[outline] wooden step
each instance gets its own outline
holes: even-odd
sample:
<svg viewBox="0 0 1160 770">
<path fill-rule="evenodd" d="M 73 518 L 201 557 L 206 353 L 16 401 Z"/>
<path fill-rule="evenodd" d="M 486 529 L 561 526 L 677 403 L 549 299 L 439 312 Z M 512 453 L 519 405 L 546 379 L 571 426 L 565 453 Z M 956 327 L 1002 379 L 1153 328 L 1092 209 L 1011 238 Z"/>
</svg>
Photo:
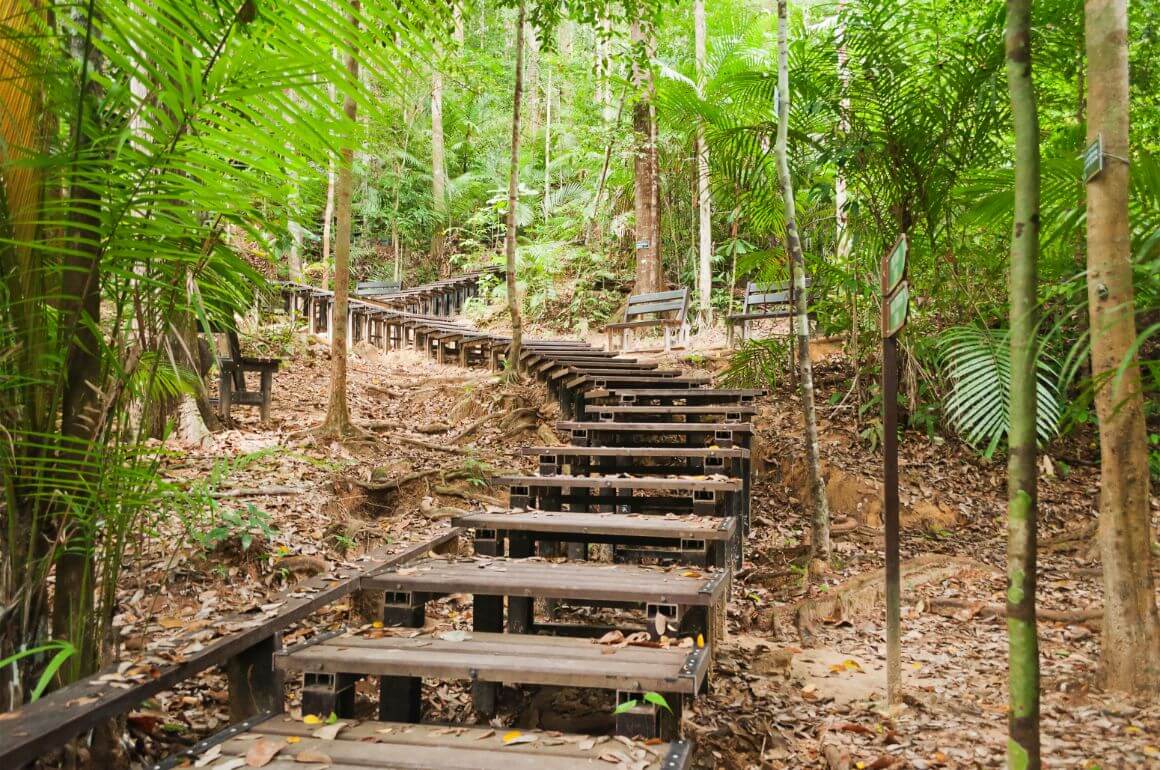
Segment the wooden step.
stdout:
<svg viewBox="0 0 1160 770">
<path fill-rule="evenodd" d="M 685 376 L 666 378 L 662 377 L 635 375 L 604 375 L 587 373 L 565 381 L 564 386 L 570 389 L 605 388 L 640 386 L 647 386 L 651 388 L 676 388 L 680 389 L 701 387 L 710 383 L 712 379 L 706 376 Z"/>
<path fill-rule="evenodd" d="M 715 517 L 710 516 L 527 510 L 513 510 L 466 514 L 452 519 L 453 526 L 474 529 L 475 553 L 501 556 L 508 551 L 509 543 L 522 536 L 530 539 L 533 543 L 562 542 L 578 545 L 580 557 L 587 557 L 586 545 L 595 543 L 626 547 L 617 551 L 618 555 L 631 555 L 637 558 L 672 559 L 680 563 L 727 568 L 735 563 L 738 532 L 737 518 L 731 516 Z"/>
<path fill-rule="evenodd" d="M 757 398 L 768 394 L 767 389 L 736 389 L 696 388 L 676 393 L 671 389 L 647 388 L 613 388 L 611 389 L 591 389 L 585 395 L 588 400 L 607 399 L 612 402 L 624 404 L 637 404 L 648 403 L 677 405 L 682 404 L 689 405 L 707 403 L 723 404 L 728 403 L 749 404 L 755 402 Z"/>
<path fill-rule="evenodd" d="M 687 642 L 685 647 L 630 646 L 614 647 L 586 639 L 534 635 L 457 631 L 409 636 L 377 636 L 343 635 L 276 655 L 275 666 L 283 671 L 399 677 L 604 689 L 626 692 L 651 691 L 695 696 L 702 689 L 709 666 L 709 649 Z"/>
<path fill-rule="evenodd" d="M 705 418 L 719 418 L 723 422 L 733 423 L 745 421 L 757 412 L 753 404 L 691 405 L 651 405 L 591 404 L 586 401 L 585 412 L 588 417 L 603 421 L 634 421 L 634 418 L 658 418 L 664 421 L 679 421 L 692 422 Z"/>
<path fill-rule="evenodd" d="M 650 477 L 638 476 L 634 477 L 593 475 L 589 476 L 555 475 L 551 476 L 512 475 L 492 477 L 491 482 L 498 485 L 544 488 L 574 488 L 612 490 L 647 490 L 689 492 L 698 491 L 739 492 L 743 488 L 739 479 L 654 476 Z"/>
<path fill-rule="evenodd" d="M 221 759 L 208 763 L 210 768 L 236 757 L 245 757 L 257 740 L 264 738 L 281 744 L 281 749 L 265 770 L 305 770 L 328 767 L 324 764 L 297 761 L 296 757 L 323 754 L 331 759 L 330 770 L 575 770 L 580 767 L 615 770 L 617 766 L 600 757 L 624 756 L 623 765 L 648 770 L 684 770 L 691 767 L 692 746 L 687 740 L 648 744 L 623 737 L 577 735 L 535 730 L 518 730 L 519 741 L 505 745 L 505 739 L 514 731 L 483 726 L 459 726 L 373 721 L 358 722 L 343 727 L 332 741 L 313 737 L 319 726 L 307 724 L 285 715 L 275 715 L 222 742 Z"/>
<path fill-rule="evenodd" d="M 627 457 L 670 458 L 714 458 L 749 459 L 749 450 L 742 447 L 620 447 L 598 446 L 593 447 L 579 446 L 534 446 L 517 448 L 516 453 L 527 456 L 554 456 L 561 465 L 579 458 Z"/>
<path fill-rule="evenodd" d="M 688 442 L 703 442 L 707 445 L 726 447 L 737 445 L 748 447 L 754 431 L 751 423 L 690 422 L 684 423 L 571 421 L 556 422 L 556 430 L 567 433 L 573 445 L 612 444 L 622 446 L 646 445 L 657 440 L 674 438 Z"/>
<path fill-rule="evenodd" d="M 426 559 L 365 578 L 361 586 L 367 590 L 444 595 L 453 593 L 534 598 L 572 599 L 599 602 L 650 604 L 672 604 L 684 607 L 715 607 L 726 593 L 726 571 L 714 571 L 692 575 L 686 571 L 588 562 L 553 562 L 532 558 L 492 559 L 451 560 Z"/>
</svg>

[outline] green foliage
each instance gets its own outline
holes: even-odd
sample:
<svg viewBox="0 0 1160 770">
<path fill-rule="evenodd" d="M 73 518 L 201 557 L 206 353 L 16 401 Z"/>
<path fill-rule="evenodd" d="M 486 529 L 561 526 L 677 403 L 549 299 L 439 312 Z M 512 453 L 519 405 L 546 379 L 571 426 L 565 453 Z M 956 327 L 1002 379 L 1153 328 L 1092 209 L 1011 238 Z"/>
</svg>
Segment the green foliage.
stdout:
<svg viewBox="0 0 1160 770">
<path fill-rule="evenodd" d="M 672 710 L 664 696 L 659 693 L 649 691 L 644 693 L 642 697 L 643 701 L 660 707 L 672 713 Z M 619 703 L 614 709 L 612 714 L 616 715 L 626 713 L 634 708 L 641 703 L 641 699 L 632 698 Z"/>
<path fill-rule="evenodd" d="M 32 648 L 23 650 L 0 660 L 0 670 L 22 660 L 42 656 L 47 653 L 53 654 L 41 672 L 37 683 L 30 693 L 29 698 L 30 702 L 36 702 L 43 694 L 65 662 L 77 653 L 77 647 L 65 640 L 53 640 L 45 644 Z"/>
<path fill-rule="evenodd" d="M 773 388 L 788 365 L 789 346 L 793 342 L 787 338 L 753 339 L 745 340 L 730 357 L 728 364 L 720 375 L 721 384 L 728 388 Z"/>
<path fill-rule="evenodd" d="M 208 552 L 232 541 L 236 541 L 243 552 L 248 552 L 257 536 L 269 541 L 276 533 L 270 522 L 270 515 L 251 503 L 247 503 L 244 509 L 231 509 L 221 510 L 217 519 L 207 531 L 193 533 L 195 540 Z"/>
<path fill-rule="evenodd" d="M 948 419 L 964 439 L 990 458 L 1006 438 L 1008 427 L 1008 409 L 1010 389 L 1010 349 L 1006 332 L 971 326 L 949 328 L 940 335 L 941 360 L 950 389 L 943 406 Z M 1058 371 L 1053 362 L 1041 353 L 1037 358 L 1037 434 L 1040 442 L 1045 443 L 1056 435 L 1061 414 L 1057 387 Z"/>
</svg>

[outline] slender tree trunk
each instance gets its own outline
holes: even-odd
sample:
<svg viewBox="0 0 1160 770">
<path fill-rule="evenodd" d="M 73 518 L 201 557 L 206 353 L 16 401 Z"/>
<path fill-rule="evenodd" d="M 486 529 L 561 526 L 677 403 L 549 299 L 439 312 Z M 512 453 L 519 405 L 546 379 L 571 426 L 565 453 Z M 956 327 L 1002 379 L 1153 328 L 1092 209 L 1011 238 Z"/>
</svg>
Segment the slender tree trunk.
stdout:
<svg viewBox="0 0 1160 770">
<path fill-rule="evenodd" d="M 333 157 L 328 162 L 326 198 L 323 217 L 322 238 L 322 250 L 321 257 L 322 271 L 320 284 L 322 289 L 328 290 L 332 244 L 332 223 L 334 218 L 335 200 L 335 171 Z"/>
<path fill-rule="evenodd" d="M 1100 543 L 1104 589 L 1103 661 L 1108 688 L 1153 695 L 1160 690 L 1160 632 L 1150 554 L 1149 468 L 1140 369 L 1132 347 L 1136 337 L 1128 210 L 1129 182 L 1129 93 L 1127 0 L 1085 0 L 1088 77 L 1088 140 L 1102 134 L 1105 156 L 1105 170 L 1087 184 L 1088 287 L 1093 378 L 1099 386 L 1095 398 L 1101 446 Z"/>
<path fill-rule="evenodd" d="M 779 182 L 785 207 L 786 243 L 793 266 L 794 296 L 794 326 L 796 331 L 799 380 L 804 417 L 807 458 L 810 468 L 810 483 L 812 512 L 811 523 L 811 556 L 829 561 L 831 554 L 830 520 L 824 480 L 821 474 L 814 388 L 809 347 L 809 325 L 807 313 L 806 274 L 802 249 L 797 229 L 794 193 L 788 162 L 789 79 L 788 75 L 787 0 L 778 0 L 778 123 L 775 149 Z"/>
<path fill-rule="evenodd" d="M 1040 765 L 1039 712 L 1039 661 L 1036 615 L 1037 552 L 1036 342 L 1038 330 L 1037 277 L 1040 219 L 1039 129 L 1032 75 L 1031 36 L 1031 0 L 1008 0 L 1005 38 L 1007 79 L 1011 102 L 1015 137 L 1015 172 L 1014 215 L 1009 278 L 1011 382 L 1009 410 L 1008 509 L 1007 571 L 1008 575 L 1007 621 L 1009 642 L 1009 716 L 1008 767 L 1012 770 L 1038 770 Z"/>
<path fill-rule="evenodd" d="M 348 136 L 341 152 L 336 185 L 336 231 L 333 317 L 330 330 L 331 340 L 331 383 L 327 415 L 321 431 L 325 434 L 343 436 L 353 431 L 347 399 L 347 371 L 348 349 L 347 326 L 349 282 L 350 277 L 349 262 L 351 242 L 354 144 L 357 140 L 357 104 L 351 95 L 344 98 L 344 113 L 346 117 Z M 359 79 L 358 58 L 353 45 L 345 60 L 351 84 L 357 86 Z M 357 31 L 359 0 L 352 0 L 351 31 Z"/>
<path fill-rule="evenodd" d="M 706 143 L 703 126 L 698 125 L 696 135 L 698 220 L 698 252 L 699 258 L 698 271 L 699 327 L 706 330 L 713 325 L 711 300 L 712 282 L 712 249 L 710 177 L 709 149 Z M 704 0 L 694 0 L 695 58 L 698 95 L 703 96 L 705 77 L 706 43 L 707 33 Z"/>
<path fill-rule="evenodd" d="M 638 62 L 642 47 L 648 51 L 651 33 L 646 33 L 639 20 L 632 24 L 631 36 L 634 44 L 633 86 L 637 93 L 637 100 L 633 109 L 633 125 L 636 142 L 634 157 L 634 196 L 636 265 L 635 292 L 639 294 L 660 291 L 660 259 L 657 222 L 657 193 L 655 179 L 655 138 L 653 114 L 651 105 L 652 79 L 648 68 Z"/>
<path fill-rule="evenodd" d="M 60 313 L 67 359 L 66 380 L 61 407 L 62 472 L 74 484 L 77 476 L 92 475 L 88 463 L 98 427 L 102 370 L 100 330 L 102 280 L 99 247 L 91 235 L 101 228 L 101 197 L 91 180 L 79 178 L 70 180 L 70 220 L 68 236 L 73 247 L 65 256 L 62 274 Z M 84 513 L 61 516 L 52 620 L 53 637 L 72 641 L 80 652 L 67 663 L 66 679 L 71 680 L 97 669 L 99 656 L 97 630 L 92 623 L 94 592 L 91 534 L 83 523 Z M 72 41 L 82 65 L 82 106 L 91 116 L 74 116 L 74 158 L 83 156 L 92 145 L 88 127 L 99 120 L 98 104 L 102 91 L 95 76 L 102 66 L 102 56 L 79 36 Z M 87 24 L 96 23 L 92 16 L 86 16 Z"/>
<path fill-rule="evenodd" d="M 509 311 L 512 328 L 512 342 L 508 355 L 508 360 L 514 374 L 518 376 L 521 372 L 522 321 L 516 274 L 517 213 L 519 176 L 519 156 L 521 125 L 521 107 L 523 84 L 523 60 L 526 11 L 525 2 L 520 0 L 516 27 L 515 76 L 512 113 L 512 134 L 505 239 L 506 279 Z"/>
<path fill-rule="evenodd" d="M 544 179 L 543 202 L 543 215 L 546 222 L 550 214 L 551 208 L 551 141 L 553 86 L 553 74 L 550 67 L 547 72 L 545 95 L 544 155 Z"/>
<path fill-rule="evenodd" d="M 525 55 L 525 70 L 523 87 L 528 101 L 526 113 L 529 139 L 533 141 L 540 131 L 540 89 L 539 85 L 540 53 L 540 43 L 537 30 L 530 25 L 524 30 L 526 50 Z"/>
<path fill-rule="evenodd" d="M 431 109 L 432 153 L 432 190 L 435 225 L 432 236 L 430 254 L 433 264 L 441 268 L 444 261 L 444 230 L 446 223 L 446 165 L 442 110 L 443 98 L 443 76 L 437 65 L 432 74 Z"/>
<path fill-rule="evenodd" d="M 836 262 L 839 266 L 856 274 L 857 268 L 851 259 L 851 242 L 849 234 L 849 223 L 847 207 L 847 182 L 843 167 L 838 167 L 835 177 L 835 227 Z M 845 31 L 844 20 L 845 0 L 840 0 L 838 7 L 838 26 L 836 32 L 838 48 L 838 72 L 842 93 L 840 100 L 839 132 L 843 138 L 849 133 L 851 102 L 848 93 L 850 77 L 847 52 L 844 41 Z M 849 345 L 851 360 L 858 362 L 858 334 L 857 289 L 852 288 L 849 293 L 851 312 L 851 320 Z M 859 367 L 855 366 L 855 387 Z M 856 276 L 853 284 L 857 285 Z"/>
</svg>

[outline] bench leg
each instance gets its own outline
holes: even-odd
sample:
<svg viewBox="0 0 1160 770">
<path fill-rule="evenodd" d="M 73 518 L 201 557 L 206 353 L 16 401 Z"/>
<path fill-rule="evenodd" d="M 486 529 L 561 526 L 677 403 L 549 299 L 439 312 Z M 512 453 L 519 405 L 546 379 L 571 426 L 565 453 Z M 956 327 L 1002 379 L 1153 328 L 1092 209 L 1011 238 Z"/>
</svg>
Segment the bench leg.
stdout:
<svg viewBox="0 0 1160 770">
<path fill-rule="evenodd" d="M 270 417 L 270 405 L 272 394 L 272 382 L 273 372 L 265 368 L 260 375 L 260 393 L 261 397 L 260 412 L 260 420 L 264 423 L 268 422 Z"/>
<path fill-rule="evenodd" d="M 671 330 L 669 326 L 664 326 L 663 330 L 664 342 L 664 352 L 667 353 L 671 351 Z"/>
<path fill-rule="evenodd" d="M 225 371 L 223 368 L 220 373 L 219 384 L 219 411 L 222 418 L 226 425 L 231 425 L 232 389 L 232 373 Z"/>
<path fill-rule="evenodd" d="M 231 722 L 240 722 L 262 711 L 281 712 L 283 705 L 283 673 L 273 667 L 273 655 L 281 649 L 281 634 L 277 633 L 229 659 L 226 664 Z"/>
</svg>

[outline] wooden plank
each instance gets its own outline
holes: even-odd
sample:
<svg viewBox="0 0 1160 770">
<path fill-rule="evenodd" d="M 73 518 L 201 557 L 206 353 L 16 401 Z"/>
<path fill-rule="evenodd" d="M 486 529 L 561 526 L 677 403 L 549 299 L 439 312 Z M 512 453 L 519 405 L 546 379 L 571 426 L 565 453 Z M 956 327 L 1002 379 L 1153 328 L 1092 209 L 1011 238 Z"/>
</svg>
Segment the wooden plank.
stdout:
<svg viewBox="0 0 1160 770">
<path fill-rule="evenodd" d="M 273 617 L 215 640 L 182 662 L 161 669 L 157 676 L 126 689 L 99 680 L 101 676 L 116 672 L 117 664 L 112 664 L 96 674 L 46 696 L 35 703 L 25 705 L 3 723 L 5 728 L 0 731 L 0 768 L 18 768 L 87 731 L 108 718 L 128 711 L 140 703 L 209 668 L 220 664 L 269 637 L 279 630 L 360 589 L 364 579 L 378 572 L 415 559 L 458 537 L 462 530 L 453 529 L 439 537 L 409 547 L 398 553 L 369 555 L 357 563 L 334 570 L 330 576 L 320 576 L 299 584 L 280 595 L 285 603 Z M 223 618 L 219 623 L 226 627 L 232 622 L 249 622 L 244 618 Z M 292 598 L 287 594 L 309 592 L 307 596 Z"/>
<path fill-rule="evenodd" d="M 620 663 L 631 662 L 679 668 L 684 665 L 691 647 L 672 646 L 665 648 L 648 645 L 633 645 L 614 647 L 598 644 L 595 640 L 570 637 L 467 631 L 465 638 L 452 641 L 441 638 L 446 632 L 413 636 L 385 636 L 376 638 L 363 634 L 351 634 L 333 637 L 308 649 L 336 650 L 345 649 L 390 649 L 427 651 L 443 654 L 460 654 L 466 649 L 481 653 L 493 653 L 503 656 L 561 656 L 575 659 L 614 660 Z M 297 653 L 289 653 L 285 657 L 292 657 Z"/>
<path fill-rule="evenodd" d="M 715 415 L 724 414 L 755 415 L 757 411 L 756 406 L 749 404 L 687 405 L 588 404 L 587 404 L 584 409 L 588 413 L 633 414 L 645 414 L 678 416 Z"/>
<path fill-rule="evenodd" d="M 408 567 L 406 573 L 391 571 L 363 580 L 363 587 L 370 590 L 431 593 L 464 593 L 526 597 L 645 603 L 672 603 L 690 606 L 713 606 L 723 596 L 725 572 L 704 573 L 699 577 L 687 577 L 678 572 L 649 569 L 638 565 L 612 565 L 589 562 L 548 563 L 535 559 L 491 559 L 486 561 L 444 562 L 440 560 L 427 560 Z"/>
<path fill-rule="evenodd" d="M 680 741 L 649 746 L 639 742 L 622 743 L 617 739 L 597 736 L 592 747 L 581 750 L 577 748 L 586 736 L 571 736 L 526 729 L 521 734 L 536 738 L 533 742 L 504 745 L 503 737 L 508 731 L 489 728 L 374 722 L 366 722 L 344 728 L 335 740 L 323 740 L 312 737 L 317 727 L 296 728 L 270 720 L 244 736 L 223 743 L 222 758 L 243 757 L 253 744 L 253 736 L 262 735 L 281 740 L 282 748 L 273 761 L 265 766 L 269 770 L 301 770 L 305 768 L 326 766 L 334 770 L 345 770 L 373 768 L 396 770 L 574 770 L 579 767 L 615 767 L 599 759 L 602 754 L 614 752 L 641 757 L 641 770 L 683 770 L 688 767 L 689 743 Z M 325 754 L 333 761 L 329 765 L 302 763 L 295 758 L 306 752 Z M 292 743 L 284 741 L 292 735 L 300 741 Z"/>
<path fill-rule="evenodd" d="M 682 289 L 650 293 L 631 295 L 628 299 L 628 305 L 675 299 L 687 297 L 688 293 L 687 287 Z"/>
<path fill-rule="evenodd" d="M 628 422 L 583 422 L 561 421 L 556 423 L 556 429 L 564 431 L 585 430 L 590 432 L 688 433 L 711 433 L 716 431 L 749 434 L 753 433 L 752 423 L 650 423 Z"/>
<path fill-rule="evenodd" d="M 598 512 L 547 511 L 520 511 L 474 513 L 455 517 L 451 522 L 456 526 L 464 527 L 552 534 L 602 535 L 647 538 L 722 540 L 732 540 L 736 527 L 735 517 L 708 517 L 689 514 L 671 516 Z"/>
<path fill-rule="evenodd" d="M 662 301 L 629 305 L 626 311 L 626 320 L 630 319 L 636 316 L 645 315 L 651 313 L 661 313 L 678 312 L 682 310 L 684 302 L 680 300 L 675 301 Z"/>
<path fill-rule="evenodd" d="M 491 483 L 510 486 L 523 486 L 545 488 L 555 488 L 570 487 L 592 489 L 667 490 L 671 491 L 740 491 L 742 487 L 741 481 L 736 479 L 681 478 L 659 477 L 580 476 L 566 475 L 542 476 L 513 476 L 492 477 Z"/>
<path fill-rule="evenodd" d="M 489 640 L 476 644 L 475 634 L 469 633 L 463 640 L 455 643 L 387 637 L 370 640 L 348 640 L 349 644 L 325 644 L 308 647 L 276 658 L 276 666 L 284 671 L 303 672 L 345 673 L 380 676 L 420 676 L 426 678 L 471 680 L 481 682 L 507 682 L 532 685 L 674 692 L 696 695 L 700 682 L 684 667 L 691 648 L 673 656 L 667 650 L 631 648 L 600 647 L 584 639 L 560 639 L 574 644 L 553 647 L 519 644 L 525 635 L 508 633 L 506 641 Z"/>
<path fill-rule="evenodd" d="M 609 447 L 605 446 L 591 447 L 561 446 L 530 446 L 516 449 L 518 454 L 530 456 L 555 455 L 559 457 L 631 457 L 676 458 L 749 458 L 749 449 L 741 447 L 718 448 L 700 447 Z"/>
</svg>

